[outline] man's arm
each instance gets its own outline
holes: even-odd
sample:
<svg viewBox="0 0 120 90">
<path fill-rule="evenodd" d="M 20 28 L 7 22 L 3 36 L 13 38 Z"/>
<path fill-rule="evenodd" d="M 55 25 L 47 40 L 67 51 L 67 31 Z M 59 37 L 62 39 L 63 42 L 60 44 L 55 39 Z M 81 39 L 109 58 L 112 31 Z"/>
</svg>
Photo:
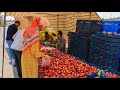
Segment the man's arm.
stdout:
<svg viewBox="0 0 120 90">
<path fill-rule="evenodd" d="M 7 36 L 8 38 L 12 36 L 12 32 L 13 30 L 12 26 L 9 26 L 7 30 Z"/>
<path fill-rule="evenodd" d="M 53 40 L 52 43 L 55 44 L 58 42 Z"/>
<path fill-rule="evenodd" d="M 13 39 L 15 39 L 15 38 L 18 33 L 17 31 L 13 36 Z"/>
<path fill-rule="evenodd" d="M 13 26 L 9 26 L 8 30 L 9 34 L 12 33 L 13 35 L 18 31 L 17 27 L 16 27 L 12 25 Z"/>
<path fill-rule="evenodd" d="M 18 30 L 18 28 L 14 25 L 13 25 L 9 28 L 12 30 L 10 30 L 13 34 L 14 35 Z"/>
<path fill-rule="evenodd" d="M 14 27 L 15 33 L 18 31 L 18 28 L 16 27 Z"/>
<path fill-rule="evenodd" d="M 12 32 L 12 28 L 13 27 L 9 26 L 7 31 L 8 33 Z"/>
<path fill-rule="evenodd" d="M 52 36 L 51 38 L 51 42 L 52 44 L 56 44 L 57 42 L 57 40 L 55 41 Z"/>
<path fill-rule="evenodd" d="M 61 40 L 60 45 L 61 46 L 57 49 L 62 50 L 63 49 L 65 41 L 63 40 Z"/>
</svg>

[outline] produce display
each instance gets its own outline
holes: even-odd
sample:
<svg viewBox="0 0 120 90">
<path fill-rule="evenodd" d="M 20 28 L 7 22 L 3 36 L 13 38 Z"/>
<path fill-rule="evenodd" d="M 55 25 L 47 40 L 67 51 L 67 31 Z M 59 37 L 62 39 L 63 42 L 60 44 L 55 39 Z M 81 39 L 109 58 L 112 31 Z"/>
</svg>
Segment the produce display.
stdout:
<svg viewBox="0 0 120 90">
<path fill-rule="evenodd" d="M 50 67 L 42 68 L 41 65 L 41 61 L 39 61 L 39 71 L 38 71 L 40 75 L 40 78 L 86 78 L 86 75 L 90 75 L 94 73 L 99 70 L 99 69 L 94 66 L 90 66 L 90 65 L 86 63 L 76 59 L 76 58 L 67 54 L 65 54 L 57 50 L 43 50 L 44 53 L 50 55 L 51 57 Z"/>
<path fill-rule="evenodd" d="M 97 72 L 98 77 L 103 78 L 120 78 L 120 73 L 115 70 L 111 69 L 107 68 L 109 69 L 103 70 L 99 70 L 98 74 Z"/>
<path fill-rule="evenodd" d="M 114 33 L 108 32 L 109 33 L 103 32 L 104 33 L 100 32 L 95 33 L 97 34 L 92 33 L 92 30 L 90 34 L 89 30 L 87 31 L 83 30 L 79 31 L 79 29 L 77 33 L 75 32 L 69 32 L 68 35 L 69 39 L 68 46 L 68 54 L 70 54 L 80 58 L 81 59 L 85 59 L 86 61 L 86 62 L 95 64 L 95 65 L 99 66 L 104 70 L 108 68 L 108 67 L 112 67 L 114 69 L 118 71 L 118 66 L 120 66 L 120 35 L 116 34 L 118 33 Z"/>
<path fill-rule="evenodd" d="M 45 68 L 42 67 L 42 60 L 39 61 L 39 70 L 38 72 L 40 76 L 38 77 L 43 78 L 93 78 L 97 77 L 101 78 L 101 72 L 99 76 L 98 74 L 96 73 L 100 71 L 100 69 L 104 71 L 105 70 L 109 67 L 112 67 L 112 69 L 117 70 L 117 69 L 120 64 L 119 65 L 120 59 L 120 35 L 118 35 L 114 33 L 103 33 L 99 32 L 94 35 L 91 36 L 91 38 L 87 32 L 80 32 L 80 30 L 77 34 L 72 32 L 69 32 L 68 34 L 69 38 L 68 47 L 68 54 L 63 53 L 56 49 L 50 50 L 52 49 L 46 50 L 43 49 L 42 52 L 50 56 L 51 57 L 50 66 Z M 120 78 L 120 75 L 111 71 L 106 71 L 103 78 Z M 95 64 L 95 66 L 88 64 L 89 63 Z M 84 58 L 85 62 L 82 61 Z M 80 58 L 75 58 L 78 57 Z M 99 65 L 99 69 L 98 67 Z"/>
<path fill-rule="evenodd" d="M 120 78 L 120 76 L 117 75 L 111 72 L 106 72 L 105 75 L 106 77 L 113 78 Z"/>
</svg>

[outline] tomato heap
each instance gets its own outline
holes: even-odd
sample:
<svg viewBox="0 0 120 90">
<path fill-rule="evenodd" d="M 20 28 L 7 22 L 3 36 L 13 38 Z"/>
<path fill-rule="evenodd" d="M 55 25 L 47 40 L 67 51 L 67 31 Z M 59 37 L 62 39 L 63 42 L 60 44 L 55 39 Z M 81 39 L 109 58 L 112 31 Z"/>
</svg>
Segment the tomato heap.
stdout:
<svg viewBox="0 0 120 90">
<path fill-rule="evenodd" d="M 107 72 L 105 73 L 107 77 L 112 78 L 120 78 L 120 76 L 119 76 L 115 74 L 110 72 Z"/>
<path fill-rule="evenodd" d="M 90 65 L 86 63 L 76 59 L 76 58 L 67 54 L 65 54 L 57 50 L 46 50 L 42 52 L 44 52 L 44 53 L 49 55 L 49 54 L 53 55 L 51 56 L 51 60 L 50 67 L 46 68 L 42 68 L 41 65 L 41 60 L 39 63 L 39 71 L 38 71 L 40 75 L 40 78 L 86 78 L 85 74 L 90 75 L 94 73 L 99 70 L 99 69 L 94 66 L 90 66 Z"/>
</svg>

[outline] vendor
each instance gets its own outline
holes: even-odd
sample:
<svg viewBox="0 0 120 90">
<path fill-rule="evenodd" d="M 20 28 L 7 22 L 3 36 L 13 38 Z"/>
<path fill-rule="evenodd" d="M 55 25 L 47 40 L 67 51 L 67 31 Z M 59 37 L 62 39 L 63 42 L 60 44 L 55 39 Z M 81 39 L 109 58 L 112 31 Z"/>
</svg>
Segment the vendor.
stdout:
<svg viewBox="0 0 120 90">
<path fill-rule="evenodd" d="M 43 42 L 45 45 L 46 46 L 54 47 L 53 44 L 54 41 L 52 36 L 49 35 L 48 32 L 45 32 L 45 40 Z"/>
<path fill-rule="evenodd" d="M 62 31 L 58 31 L 57 46 L 57 49 L 63 52 L 65 52 L 65 48 L 66 44 L 65 46 L 65 40 L 62 36 Z"/>
<path fill-rule="evenodd" d="M 49 35 L 48 32 L 45 32 L 45 41 L 47 42 L 51 42 L 51 44 L 53 39 L 52 36 Z"/>
<path fill-rule="evenodd" d="M 40 40 L 39 35 L 40 31 L 41 31 L 48 27 L 50 24 L 46 18 L 42 17 L 36 17 L 33 21 L 29 27 L 30 28 L 25 29 L 24 35 L 23 36 L 24 38 L 24 42 L 23 49 L 21 62 L 22 66 L 22 77 L 25 78 L 38 78 L 38 60 L 42 57 L 43 57 L 48 60 L 51 58 L 47 55 L 46 55 L 40 51 L 41 47 L 40 44 Z"/>
<path fill-rule="evenodd" d="M 62 31 L 58 31 L 57 38 L 58 39 L 54 42 L 53 40 L 53 43 L 57 43 L 57 49 L 61 51 L 61 52 L 65 52 L 65 48 L 66 44 L 65 45 L 65 40 L 62 36 Z"/>
</svg>

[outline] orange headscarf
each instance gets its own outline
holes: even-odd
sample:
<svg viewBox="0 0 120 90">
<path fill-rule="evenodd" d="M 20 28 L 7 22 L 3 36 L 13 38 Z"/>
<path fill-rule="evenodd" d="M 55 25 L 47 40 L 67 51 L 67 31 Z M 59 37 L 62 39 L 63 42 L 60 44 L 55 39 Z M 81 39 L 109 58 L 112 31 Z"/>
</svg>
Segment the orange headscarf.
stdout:
<svg viewBox="0 0 120 90">
<path fill-rule="evenodd" d="M 42 17 L 36 17 L 31 24 L 25 31 L 24 33 L 24 37 L 25 39 L 29 39 L 32 35 L 35 35 L 35 30 L 37 29 L 41 30 L 40 31 L 44 29 L 51 24 L 49 22 L 46 18 Z"/>
<path fill-rule="evenodd" d="M 25 41 L 24 43 L 27 44 L 28 47 L 29 45 L 29 43 L 25 42 L 30 40 L 33 39 L 34 36 L 38 36 L 40 31 L 43 30 L 50 25 L 49 21 L 44 17 L 36 17 L 31 24 L 25 31 L 23 36 Z M 24 46 L 22 47 L 24 48 Z M 37 32 L 37 33 L 36 34 L 36 32 Z M 26 47 L 26 45 L 25 46 Z"/>
</svg>

